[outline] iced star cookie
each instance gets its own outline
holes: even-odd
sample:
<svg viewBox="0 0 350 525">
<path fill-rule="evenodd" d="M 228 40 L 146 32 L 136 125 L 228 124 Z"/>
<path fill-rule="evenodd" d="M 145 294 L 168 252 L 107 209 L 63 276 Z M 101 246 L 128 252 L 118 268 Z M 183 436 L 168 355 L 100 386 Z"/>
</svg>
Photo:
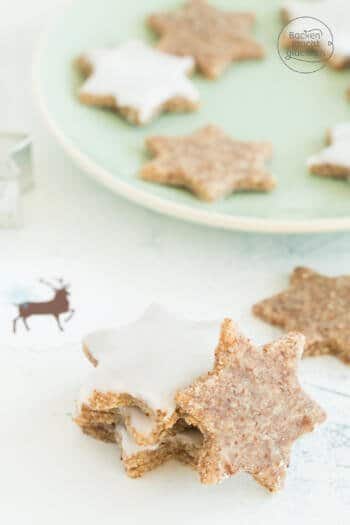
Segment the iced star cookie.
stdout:
<svg viewBox="0 0 350 525">
<path fill-rule="evenodd" d="M 190 57 L 176 57 L 152 48 L 140 41 L 132 40 L 116 48 L 92 50 L 81 55 L 76 62 L 79 69 L 87 78 L 79 91 L 79 98 L 81 102 L 90 105 L 115 109 L 127 120 L 132 124 L 143 125 L 149 122 L 162 112 L 167 111 L 191 111 L 197 109 L 199 105 L 199 94 L 187 75 L 194 69 L 194 60 Z"/>
<path fill-rule="evenodd" d="M 104 442 L 117 444 L 119 448 L 123 465 L 128 476 L 134 478 L 140 477 L 171 459 L 177 460 L 190 466 L 195 469 L 197 464 L 200 449 L 203 441 L 201 433 L 196 429 L 190 427 L 180 420 L 166 433 L 158 443 L 142 446 L 137 444 L 133 438 L 128 432 L 121 418 L 112 413 L 93 411 L 83 407 L 75 421 L 84 433 L 94 438 Z"/>
<path fill-rule="evenodd" d="M 327 354 L 334 355 L 346 363 L 350 364 L 350 276 L 343 276 L 332 278 L 324 276 L 308 268 L 299 267 L 294 270 L 290 279 L 290 285 L 288 289 L 256 304 L 253 308 L 254 314 L 265 321 L 283 328 L 288 331 L 295 330 L 303 333 L 306 338 L 305 356 L 315 356 Z"/>
<path fill-rule="evenodd" d="M 308 159 L 308 165 L 310 172 L 317 175 L 338 178 L 350 178 L 350 123 L 341 123 L 332 128 L 328 133 L 327 140 L 329 145 L 321 151 Z"/>
<path fill-rule="evenodd" d="M 196 429 L 190 427 L 182 421 L 178 421 L 162 438 L 160 442 L 150 445 L 139 446 L 128 432 L 121 417 L 112 412 L 100 412 L 91 410 L 84 406 L 75 420 L 85 434 L 104 442 L 117 444 L 120 450 L 121 459 L 128 477 L 137 478 L 154 469 L 172 458 L 189 465 L 195 470 L 199 454 L 203 441 L 201 433 Z"/>
<path fill-rule="evenodd" d="M 151 15 L 148 19 L 148 24 L 160 37 L 158 48 L 166 52 L 181 56 L 194 56 L 197 68 L 208 78 L 218 78 L 232 62 L 250 59 L 261 59 L 264 55 L 264 48 L 252 38 L 251 32 L 255 19 L 254 13 L 239 13 L 220 10 L 210 5 L 205 0 L 190 0 L 180 9 L 166 13 L 158 13 Z"/>
<path fill-rule="evenodd" d="M 319 50 L 321 54 L 324 54 L 328 64 L 332 67 L 338 69 L 346 67 L 350 65 L 350 5 L 348 0 L 331 0 L 299 1 L 294 0 L 283 3 L 282 14 L 283 18 L 287 22 L 297 18 L 309 17 L 317 19 L 315 22 L 315 27 L 309 27 L 309 29 L 323 29 L 317 27 L 317 20 L 328 27 L 333 37 L 331 42 L 321 36 Z M 289 44 L 293 46 L 293 40 L 289 40 Z M 317 52 L 317 45 L 312 48 Z M 288 45 L 288 40 L 284 43 Z"/>
<path fill-rule="evenodd" d="M 313 430 L 315 426 L 325 420 L 325 412 L 302 391 L 297 378 L 297 368 L 304 346 L 304 337 L 299 334 L 290 334 L 261 348 L 256 348 L 244 337 L 236 331 L 231 320 L 226 319 L 223 324 L 221 339 L 217 352 L 217 363 L 213 371 L 196 379 L 191 385 L 178 393 L 176 399 L 179 409 L 188 423 L 199 428 L 204 438 L 204 443 L 199 456 L 197 468 L 203 483 L 216 483 L 240 471 L 248 472 L 263 486 L 272 492 L 279 490 L 282 486 L 290 460 L 291 449 L 294 442 L 302 435 Z"/>
<path fill-rule="evenodd" d="M 119 425 L 116 431 L 116 439 L 121 451 L 121 458 L 128 477 L 137 478 L 154 469 L 171 459 L 175 459 L 196 469 L 197 464 L 200 451 L 202 447 L 203 438 L 201 434 L 197 429 L 189 428 L 188 427 L 177 431 L 176 426 L 171 433 L 163 438 L 163 440 L 158 444 L 142 446 L 136 444 L 123 425 Z"/>
<path fill-rule="evenodd" d="M 157 306 L 152 306 L 141 319 L 129 325 L 116 330 L 97 332 L 86 337 L 84 343 L 85 351 L 98 365 L 91 374 L 81 392 L 80 405 L 92 411 L 107 412 L 118 410 L 121 414 L 128 431 L 138 445 L 145 445 L 157 443 L 164 432 L 173 427 L 178 419 L 174 397 L 176 391 L 191 382 L 193 378 L 212 366 L 213 356 L 219 331 L 219 324 L 215 322 L 200 322 L 186 321 L 179 319 Z"/>
<path fill-rule="evenodd" d="M 245 142 L 234 140 L 218 127 L 211 125 L 199 130 L 188 136 L 173 137 L 157 136 L 149 137 L 146 141 L 147 147 L 155 159 L 145 164 L 140 173 L 141 178 L 147 181 L 187 188 L 189 190 L 202 200 L 210 202 L 231 194 L 236 191 L 268 191 L 274 188 L 275 181 L 265 167 L 265 161 L 272 157 L 272 145 L 267 142 Z"/>
</svg>

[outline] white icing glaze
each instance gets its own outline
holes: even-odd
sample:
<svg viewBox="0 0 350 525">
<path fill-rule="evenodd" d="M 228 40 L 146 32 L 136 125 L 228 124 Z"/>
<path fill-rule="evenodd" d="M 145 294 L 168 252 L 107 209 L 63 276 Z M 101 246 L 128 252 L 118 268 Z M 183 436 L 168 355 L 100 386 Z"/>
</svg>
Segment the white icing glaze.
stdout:
<svg viewBox="0 0 350 525">
<path fill-rule="evenodd" d="M 343 122 L 345 123 L 340 123 L 333 127 L 330 131 L 330 139 L 331 143 L 345 141 L 349 144 L 350 142 L 350 122 Z"/>
<path fill-rule="evenodd" d="M 126 429 L 123 425 L 119 425 L 116 429 L 116 438 L 118 445 L 121 450 L 123 458 L 126 458 L 140 452 L 156 450 L 160 445 L 156 444 L 144 446 L 138 445 L 135 441 L 129 434 Z"/>
<path fill-rule="evenodd" d="M 220 327 L 220 322 L 198 322 L 181 320 L 170 314 L 160 307 L 156 305 L 149 308 L 141 319 L 129 325 L 113 330 L 96 332 L 86 337 L 84 343 L 99 362 L 98 367 L 94 369 L 81 393 L 81 402 L 87 402 L 94 390 L 105 392 L 127 393 L 145 403 L 154 414 L 157 409 L 166 412 L 165 418 L 170 417 L 175 409 L 174 396 L 177 390 L 189 385 L 197 377 L 213 367 L 215 349 L 218 342 Z M 138 432 L 150 431 L 154 426 L 153 418 L 146 418 L 138 411 L 131 411 L 132 422 Z"/>
<path fill-rule="evenodd" d="M 121 449 L 123 458 L 127 458 L 140 452 L 153 451 L 157 449 L 160 445 L 159 443 L 145 446 L 138 445 L 132 437 L 127 431 L 125 427 L 122 424 L 117 426 L 116 431 L 116 436 L 119 447 Z M 173 436 L 168 436 L 165 441 L 169 444 L 176 444 L 183 447 L 190 446 L 195 446 L 200 447 L 203 441 L 202 434 L 196 429 L 191 428 L 178 433 Z"/>
<path fill-rule="evenodd" d="M 129 425 L 144 435 L 147 435 L 151 433 L 153 428 L 154 423 L 152 418 L 143 413 L 138 407 L 121 407 L 120 412 L 125 422 L 126 417 L 129 423 L 125 425 L 128 426 Z"/>
<path fill-rule="evenodd" d="M 330 138 L 331 144 L 316 154 L 309 158 L 307 163 L 309 167 L 321 164 L 331 164 L 342 167 L 350 167 L 350 123 L 341 123 L 332 128 L 330 132 Z"/>
<path fill-rule="evenodd" d="M 331 31 L 333 36 L 334 54 L 341 57 L 350 57 L 350 4 L 349 0 L 321 0 L 308 2 L 296 1 L 285 2 L 283 6 L 290 19 L 307 16 L 316 18 L 328 26 Z M 328 42 L 325 40 L 320 41 L 326 46 Z"/>
<path fill-rule="evenodd" d="M 114 97 L 118 106 L 135 108 L 138 112 L 141 123 L 145 123 L 153 117 L 161 105 L 175 97 L 181 97 L 195 103 L 199 102 L 199 94 L 186 75 L 194 68 L 194 61 L 192 57 L 178 57 L 162 52 L 136 40 L 131 40 L 117 48 L 93 50 L 84 54 L 85 58 L 90 62 L 94 71 L 81 88 L 81 92 L 98 96 L 110 95 Z"/>
</svg>

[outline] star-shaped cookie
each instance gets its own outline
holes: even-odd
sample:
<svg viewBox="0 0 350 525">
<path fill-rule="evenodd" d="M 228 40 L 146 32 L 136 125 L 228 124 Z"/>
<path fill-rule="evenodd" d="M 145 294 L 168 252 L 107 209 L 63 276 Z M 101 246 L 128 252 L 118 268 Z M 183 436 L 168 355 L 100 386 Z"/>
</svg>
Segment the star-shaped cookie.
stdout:
<svg viewBox="0 0 350 525">
<path fill-rule="evenodd" d="M 325 59 L 330 66 L 339 69 L 346 67 L 350 65 L 350 7 L 348 0 L 316 0 L 307 2 L 296 0 L 292 0 L 284 3 L 282 10 L 283 19 L 287 22 L 299 18 L 301 19 L 301 29 L 304 28 L 302 21 L 306 17 L 316 19 L 311 26 L 307 21 L 307 29 L 312 30 L 317 29 L 321 31 L 320 45 L 312 47 L 316 52 L 319 47 L 319 52 Z M 324 35 L 326 25 L 328 29 L 326 39 Z M 328 34 L 331 34 L 331 40 L 328 39 Z M 290 45 L 293 45 L 293 40 L 290 40 Z"/>
<path fill-rule="evenodd" d="M 150 16 L 148 22 L 151 28 L 161 37 L 158 46 L 163 51 L 182 56 L 193 56 L 198 69 L 206 76 L 210 78 L 218 78 L 232 61 L 263 58 L 264 52 L 263 47 L 252 38 L 250 34 L 255 18 L 254 13 L 238 13 L 219 10 L 202 0 L 189 0 L 182 9 L 167 13 L 157 13 Z"/>
<path fill-rule="evenodd" d="M 295 269 L 291 276 L 290 286 L 287 290 L 257 304 L 253 308 L 254 314 L 265 321 L 283 328 L 288 331 L 296 330 L 304 334 L 306 338 L 305 356 L 311 356 L 329 354 L 333 354 L 346 363 L 350 364 L 350 276 L 342 276 L 334 278 L 327 277 L 307 268 L 300 267 Z"/>
<path fill-rule="evenodd" d="M 177 394 L 176 400 L 180 410 L 185 415 L 187 422 L 199 428 L 204 436 L 204 444 L 200 454 L 197 467 L 203 483 L 215 483 L 240 471 L 248 472 L 262 485 L 271 491 L 278 491 L 282 486 L 289 463 L 292 444 L 302 434 L 312 431 L 316 425 L 324 421 L 325 415 L 322 409 L 303 392 L 297 379 L 297 366 L 303 350 L 304 338 L 301 334 L 289 334 L 272 343 L 257 349 L 244 337 L 237 333 L 231 320 L 227 319 L 223 323 L 221 339 L 217 351 L 217 362 L 214 370 L 194 381 L 192 385 Z"/>
<path fill-rule="evenodd" d="M 149 137 L 146 141 L 147 147 L 156 158 L 144 165 L 140 173 L 141 178 L 148 181 L 187 188 L 203 201 L 214 201 L 230 194 L 235 191 L 268 191 L 274 188 L 275 182 L 264 166 L 265 161 L 272 157 L 272 145 L 267 142 L 243 142 L 234 140 L 217 127 L 210 125 L 199 130 L 189 136 L 171 137 L 159 136 Z"/>
<path fill-rule="evenodd" d="M 197 109 L 199 102 L 199 93 L 187 76 L 194 68 L 194 61 L 192 57 L 177 57 L 153 48 L 138 40 L 131 40 L 118 47 L 107 49 L 95 49 L 80 56 L 77 61 L 78 68 L 87 78 L 79 92 L 80 101 L 86 104 L 115 109 L 131 123 L 139 125 L 146 124 L 156 116 L 163 111 L 188 111 Z"/>
<path fill-rule="evenodd" d="M 162 433 L 172 427 L 178 419 L 174 397 L 176 391 L 191 382 L 192 378 L 211 367 L 213 349 L 216 345 L 219 331 L 219 322 L 197 322 L 178 318 L 157 304 L 147 309 L 142 317 L 131 324 L 110 330 L 96 331 L 85 337 L 83 345 L 85 353 L 95 368 L 90 375 L 80 393 L 80 405 L 87 414 L 115 411 L 120 414 L 129 433 L 138 445 L 149 445 L 157 443 Z M 189 351 L 192 361 L 188 364 Z"/>
<path fill-rule="evenodd" d="M 149 446 L 138 446 L 132 439 L 123 425 L 117 425 L 115 433 L 115 439 L 119 446 L 124 467 L 128 476 L 132 478 L 137 478 L 156 468 L 170 459 L 175 459 L 196 469 L 199 454 L 202 444 L 202 436 L 198 430 L 186 428 L 184 429 L 179 428 L 175 425 L 162 439 L 157 445 Z"/>
<path fill-rule="evenodd" d="M 341 123 L 332 128 L 327 135 L 327 141 L 329 145 L 321 151 L 308 159 L 308 165 L 310 172 L 317 175 L 338 178 L 350 178 L 350 123 Z"/>
<path fill-rule="evenodd" d="M 170 429 L 161 438 L 156 444 L 142 446 L 137 444 L 126 428 L 120 408 L 109 411 L 93 411 L 83 404 L 74 420 L 85 434 L 104 442 L 111 443 L 117 443 L 120 450 L 122 463 L 129 477 L 136 478 L 142 476 L 147 472 L 157 467 L 172 458 L 196 468 L 199 452 L 202 445 L 202 436 L 199 430 L 190 427 L 180 420 Z"/>
</svg>

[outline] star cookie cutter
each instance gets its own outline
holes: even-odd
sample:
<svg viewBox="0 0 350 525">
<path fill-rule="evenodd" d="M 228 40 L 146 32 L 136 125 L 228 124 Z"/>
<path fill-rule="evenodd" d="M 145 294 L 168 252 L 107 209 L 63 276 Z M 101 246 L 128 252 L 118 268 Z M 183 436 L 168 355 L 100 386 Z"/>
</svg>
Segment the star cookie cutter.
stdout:
<svg viewBox="0 0 350 525">
<path fill-rule="evenodd" d="M 19 132 L 0 132 L 0 228 L 14 228 L 20 226 L 22 222 L 21 207 L 21 194 L 30 190 L 34 185 L 32 157 L 32 143 L 31 139 L 27 134 Z"/>
</svg>

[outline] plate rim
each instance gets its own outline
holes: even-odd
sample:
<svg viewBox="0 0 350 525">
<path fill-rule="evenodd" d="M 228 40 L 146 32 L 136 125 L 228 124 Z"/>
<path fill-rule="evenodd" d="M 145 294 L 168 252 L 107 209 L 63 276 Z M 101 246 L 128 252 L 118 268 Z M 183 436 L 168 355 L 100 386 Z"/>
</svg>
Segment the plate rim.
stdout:
<svg viewBox="0 0 350 525">
<path fill-rule="evenodd" d="M 51 114 L 41 84 L 41 64 L 51 33 L 59 23 L 64 14 L 75 2 L 72 0 L 59 16 L 41 33 L 34 54 L 32 66 L 32 83 L 34 95 L 39 111 L 48 130 L 63 150 L 73 161 L 78 166 L 89 176 L 115 193 L 134 203 L 158 213 L 200 225 L 227 230 L 261 233 L 291 234 L 326 233 L 345 231 L 350 231 L 350 217 L 322 219 L 296 220 L 283 219 L 279 220 L 257 217 L 250 217 L 200 210 L 184 204 L 175 203 L 165 198 L 156 196 L 144 190 L 136 188 L 118 178 L 118 175 L 101 166 L 88 155 L 82 152 L 65 134 Z"/>
</svg>

